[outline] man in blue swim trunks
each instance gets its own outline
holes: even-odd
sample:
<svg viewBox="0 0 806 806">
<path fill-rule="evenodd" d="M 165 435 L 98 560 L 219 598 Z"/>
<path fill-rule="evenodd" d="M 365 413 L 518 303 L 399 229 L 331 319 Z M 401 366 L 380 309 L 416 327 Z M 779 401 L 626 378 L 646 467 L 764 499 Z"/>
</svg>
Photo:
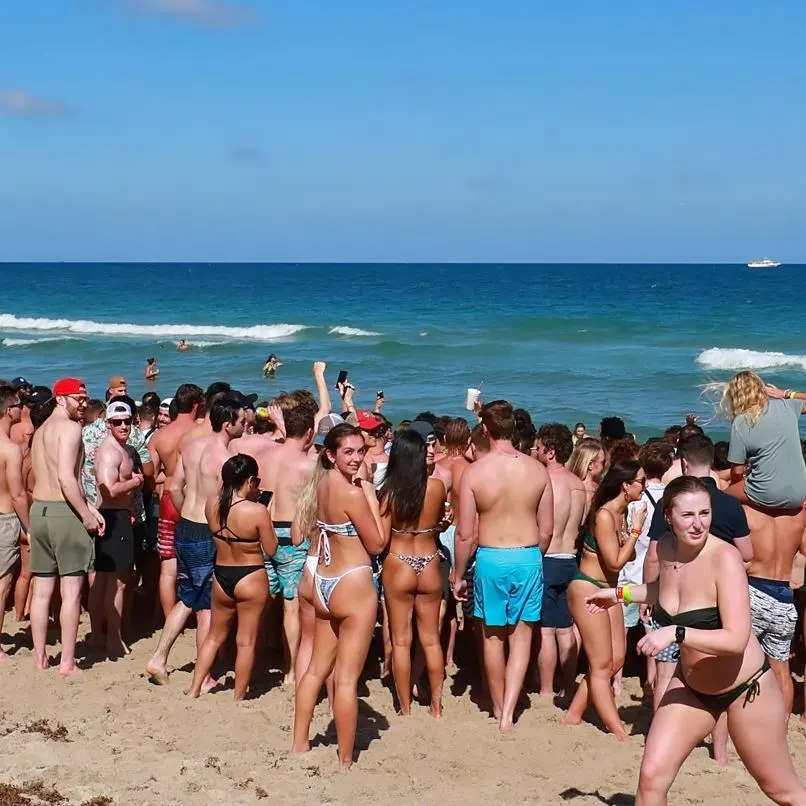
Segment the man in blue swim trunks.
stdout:
<svg viewBox="0 0 806 806">
<path fill-rule="evenodd" d="M 484 430 L 490 441 L 490 451 L 465 470 L 460 483 L 460 512 L 455 544 L 456 556 L 454 591 L 457 599 L 464 600 L 467 595 L 466 569 L 473 547 L 475 525 L 478 516 L 478 546 L 474 586 L 474 615 L 483 622 L 484 662 L 494 714 L 502 734 L 512 729 L 516 706 L 530 660 L 533 632 L 541 617 L 543 586 L 542 557 L 551 542 L 554 523 L 552 487 L 546 469 L 532 458 L 517 451 L 510 442 L 516 426 L 513 409 L 508 402 L 500 400 L 484 405 L 479 416 Z M 509 656 L 506 660 L 505 645 L 509 642 Z"/>
<path fill-rule="evenodd" d="M 317 456 L 309 453 L 314 437 L 315 410 L 312 405 L 300 404 L 284 412 L 286 440 L 275 449 L 261 453 L 258 463 L 262 489 L 273 491 L 269 510 L 279 545 L 275 555 L 264 559 L 269 581 L 270 592 L 273 597 L 283 597 L 283 625 L 285 641 L 285 664 L 284 684 L 295 685 L 294 670 L 300 635 L 300 624 L 298 590 L 310 544 L 308 535 L 301 535 L 299 544 L 293 544 L 291 528 L 300 494 L 314 472 Z"/>
</svg>

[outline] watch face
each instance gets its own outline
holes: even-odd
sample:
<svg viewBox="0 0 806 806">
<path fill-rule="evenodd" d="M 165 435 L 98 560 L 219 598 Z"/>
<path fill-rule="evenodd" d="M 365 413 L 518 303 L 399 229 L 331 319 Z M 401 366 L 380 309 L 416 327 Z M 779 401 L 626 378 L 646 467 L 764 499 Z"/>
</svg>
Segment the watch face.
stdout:
<svg viewBox="0 0 806 806">
<path fill-rule="evenodd" d="M 676 629 L 676 633 L 675 637 L 678 644 L 682 644 L 685 638 L 686 631 L 684 626 L 677 625 Z"/>
</svg>

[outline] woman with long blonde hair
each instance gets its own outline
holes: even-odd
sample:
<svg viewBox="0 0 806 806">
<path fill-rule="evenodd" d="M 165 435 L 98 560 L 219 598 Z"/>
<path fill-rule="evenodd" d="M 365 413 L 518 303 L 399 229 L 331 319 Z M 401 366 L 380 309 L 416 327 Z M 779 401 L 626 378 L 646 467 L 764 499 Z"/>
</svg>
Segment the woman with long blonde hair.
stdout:
<svg viewBox="0 0 806 806">
<path fill-rule="evenodd" d="M 783 692 L 788 714 L 791 712 L 794 690 L 789 665 L 790 649 L 797 618 L 789 581 L 794 557 L 800 546 L 806 525 L 806 467 L 801 448 L 798 425 L 806 394 L 765 385 L 757 374 L 745 371 L 737 374 L 724 388 L 721 407 L 731 419 L 731 433 L 727 460 L 731 465 L 731 485 L 726 491 L 741 501 L 746 512 L 754 553 L 748 572 L 753 630 L 770 662 Z"/>
<path fill-rule="evenodd" d="M 582 480 L 586 493 L 585 518 L 588 515 L 592 500 L 604 472 L 605 464 L 605 454 L 601 442 L 594 438 L 586 437 L 577 443 L 566 464 L 566 468 Z"/>
</svg>

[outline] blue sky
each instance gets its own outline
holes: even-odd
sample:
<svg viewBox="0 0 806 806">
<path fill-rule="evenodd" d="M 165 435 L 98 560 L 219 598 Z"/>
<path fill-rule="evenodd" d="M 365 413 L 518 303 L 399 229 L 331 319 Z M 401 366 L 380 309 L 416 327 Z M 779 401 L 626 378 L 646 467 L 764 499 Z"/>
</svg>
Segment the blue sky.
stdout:
<svg viewBox="0 0 806 806">
<path fill-rule="evenodd" d="M 0 260 L 623 261 L 742 261 L 768 254 L 789 262 L 806 262 L 806 60 L 803 56 L 806 5 L 800 0 L 573 2 L 450 0 L 242 0 L 29 0 L 0 3 Z"/>
</svg>

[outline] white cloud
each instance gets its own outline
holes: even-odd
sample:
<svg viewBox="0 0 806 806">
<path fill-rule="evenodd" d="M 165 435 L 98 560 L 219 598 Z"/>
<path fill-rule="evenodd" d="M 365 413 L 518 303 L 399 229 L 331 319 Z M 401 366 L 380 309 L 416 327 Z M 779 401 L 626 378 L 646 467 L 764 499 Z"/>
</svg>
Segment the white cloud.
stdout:
<svg viewBox="0 0 806 806">
<path fill-rule="evenodd" d="M 24 91 L 0 88 L 0 113 L 3 113 L 25 117 L 35 117 L 58 116 L 66 114 L 67 108 L 59 102 L 49 101 L 34 97 Z"/>
<path fill-rule="evenodd" d="M 172 17 L 201 24 L 216 26 L 229 26 L 249 23 L 258 20 L 258 13 L 256 7 L 243 3 L 232 3 L 219 0 L 136 0 L 136 7 L 149 14 Z"/>
</svg>

